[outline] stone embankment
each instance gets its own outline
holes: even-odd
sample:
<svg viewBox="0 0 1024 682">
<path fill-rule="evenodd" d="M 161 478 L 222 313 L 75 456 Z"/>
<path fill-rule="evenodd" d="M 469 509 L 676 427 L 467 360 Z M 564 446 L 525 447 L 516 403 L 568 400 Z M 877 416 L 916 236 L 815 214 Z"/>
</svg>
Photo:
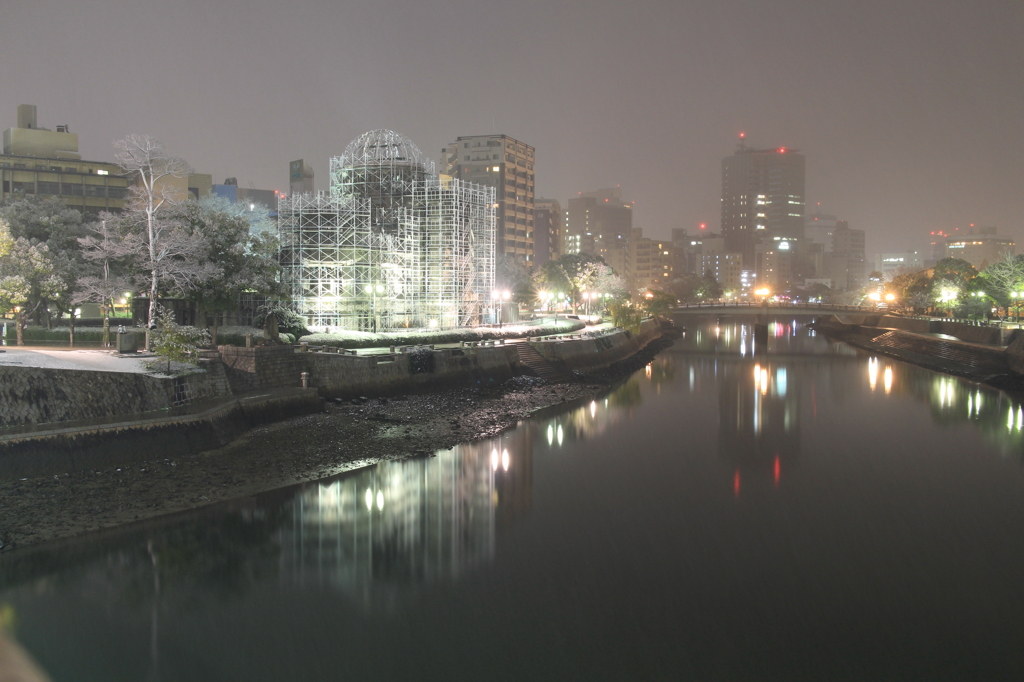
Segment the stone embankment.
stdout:
<svg viewBox="0 0 1024 682">
<path fill-rule="evenodd" d="M 831 316 L 814 321 L 813 328 L 825 335 L 839 339 L 855 347 L 898 359 L 936 371 L 965 377 L 1006 390 L 1015 392 L 1024 391 L 1024 337 L 1019 330 L 1001 330 L 997 327 L 977 326 L 934 320 L 880 316 L 855 319 Z M 1008 346 L 997 345 L 1003 339 L 1012 339 Z M 950 338 L 931 335 L 941 334 Z"/>
<path fill-rule="evenodd" d="M 323 410 L 322 399 L 396 395 L 454 385 L 495 386 L 515 376 L 538 373 L 521 359 L 516 344 L 499 342 L 450 348 L 420 347 L 362 354 L 316 351 L 294 346 L 219 347 L 217 352 L 204 352 L 200 372 L 182 377 L 160 377 L 142 374 L 0 366 L 0 476 L 33 473 L 49 469 L 72 470 L 130 459 L 133 452 L 141 459 L 203 451 L 224 445 L 256 425 Z M 576 334 L 527 342 L 552 366 L 563 373 L 596 371 L 633 355 L 662 334 L 661 324 L 647 319 L 636 334 L 621 330 L 594 336 Z"/>
</svg>

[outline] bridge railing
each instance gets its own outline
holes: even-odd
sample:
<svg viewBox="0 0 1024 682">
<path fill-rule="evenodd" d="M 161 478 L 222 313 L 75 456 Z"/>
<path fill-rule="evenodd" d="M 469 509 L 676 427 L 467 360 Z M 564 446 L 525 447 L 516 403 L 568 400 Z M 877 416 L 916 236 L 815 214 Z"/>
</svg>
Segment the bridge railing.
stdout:
<svg viewBox="0 0 1024 682">
<path fill-rule="evenodd" d="M 884 314 L 889 311 L 877 309 L 873 306 L 814 303 L 799 303 L 773 302 L 768 304 L 753 302 L 716 303 L 697 303 L 678 304 L 674 309 L 697 309 L 730 308 L 783 309 L 845 311 L 858 312 L 870 312 Z"/>
</svg>

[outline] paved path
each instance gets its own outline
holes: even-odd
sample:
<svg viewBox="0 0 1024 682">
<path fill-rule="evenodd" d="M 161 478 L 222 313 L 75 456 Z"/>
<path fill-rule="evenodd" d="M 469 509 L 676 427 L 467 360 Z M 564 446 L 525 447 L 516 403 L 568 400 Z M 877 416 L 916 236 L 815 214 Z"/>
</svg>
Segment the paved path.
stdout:
<svg viewBox="0 0 1024 682">
<path fill-rule="evenodd" d="M 113 351 L 104 349 L 79 349 L 20 346 L 3 346 L 0 351 L 0 366 L 18 366 L 59 369 L 146 373 L 143 363 L 146 358 L 119 357 Z"/>
<path fill-rule="evenodd" d="M 121 357 L 110 349 L 92 348 L 73 348 L 46 346 L 1 346 L 0 351 L 0 366 L 18 366 L 60 369 L 124 372 L 149 373 L 142 363 L 153 356 L 135 357 Z M 362 348 L 355 351 L 359 355 L 386 354 L 390 352 L 389 347 Z M 586 331 L 609 331 L 614 327 L 610 322 L 588 327 Z M 435 348 L 459 348 L 461 343 L 435 344 Z M 506 344 L 520 343 L 524 339 L 505 339 Z"/>
</svg>

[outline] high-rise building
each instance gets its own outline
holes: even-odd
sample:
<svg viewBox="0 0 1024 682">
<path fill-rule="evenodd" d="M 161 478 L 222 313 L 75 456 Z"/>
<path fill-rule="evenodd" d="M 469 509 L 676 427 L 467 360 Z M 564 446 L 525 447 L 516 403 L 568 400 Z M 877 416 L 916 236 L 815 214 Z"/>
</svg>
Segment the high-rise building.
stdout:
<svg viewBox="0 0 1024 682">
<path fill-rule="evenodd" d="M 58 125 L 54 131 L 37 126 L 36 105 L 18 105 L 17 116 L 17 127 L 3 131 L 3 153 L 0 157 L 0 180 L 2 184 L 2 199 L 16 193 L 57 196 L 68 206 L 90 214 L 106 211 L 120 211 L 124 206 L 128 193 L 128 180 L 116 163 L 82 160 L 78 150 L 78 135 L 70 132 L 68 125 Z"/>
<path fill-rule="evenodd" d="M 538 198 L 535 203 L 534 212 L 534 245 L 535 265 L 541 265 L 550 260 L 557 260 L 564 252 L 562 243 L 564 219 L 560 203 L 556 200 Z"/>
<path fill-rule="evenodd" d="M 769 149 L 757 149 L 746 147 L 742 134 L 735 154 L 722 160 L 721 232 L 726 241 L 728 251 L 742 253 L 744 266 L 750 268 L 754 261 L 755 245 L 766 238 L 800 238 L 804 236 L 805 188 L 805 157 L 796 150 L 784 147 Z"/>
<path fill-rule="evenodd" d="M 535 151 L 533 147 L 506 135 L 459 136 L 442 150 L 440 173 L 460 180 L 495 189 L 496 199 L 497 238 L 496 247 L 497 253 L 503 253 L 533 263 L 535 256 L 535 173 L 534 169 Z"/>
</svg>

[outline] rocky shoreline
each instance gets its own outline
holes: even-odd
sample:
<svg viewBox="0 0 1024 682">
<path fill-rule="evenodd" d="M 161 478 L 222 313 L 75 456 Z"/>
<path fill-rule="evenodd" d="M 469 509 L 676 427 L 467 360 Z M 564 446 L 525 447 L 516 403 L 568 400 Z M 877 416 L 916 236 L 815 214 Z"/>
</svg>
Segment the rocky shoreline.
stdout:
<svg viewBox="0 0 1024 682">
<path fill-rule="evenodd" d="M 308 415 L 253 429 L 225 447 L 184 457 L 129 463 L 97 470 L 62 473 L 0 482 L 0 552 L 212 504 L 321 478 L 380 462 L 430 454 L 434 451 L 493 436 L 543 408 L 595 397 L 649 362 L 659 352 L 673 343 L 671 335 L 654 340 L 638 353 L 601 371 L 579 376 L 573 383 L 549 384 L 535 377 L 519 376 L 493 388 L 459 388 L 387 398 L 328 401 L 323 413 Z"/>
</svg>

